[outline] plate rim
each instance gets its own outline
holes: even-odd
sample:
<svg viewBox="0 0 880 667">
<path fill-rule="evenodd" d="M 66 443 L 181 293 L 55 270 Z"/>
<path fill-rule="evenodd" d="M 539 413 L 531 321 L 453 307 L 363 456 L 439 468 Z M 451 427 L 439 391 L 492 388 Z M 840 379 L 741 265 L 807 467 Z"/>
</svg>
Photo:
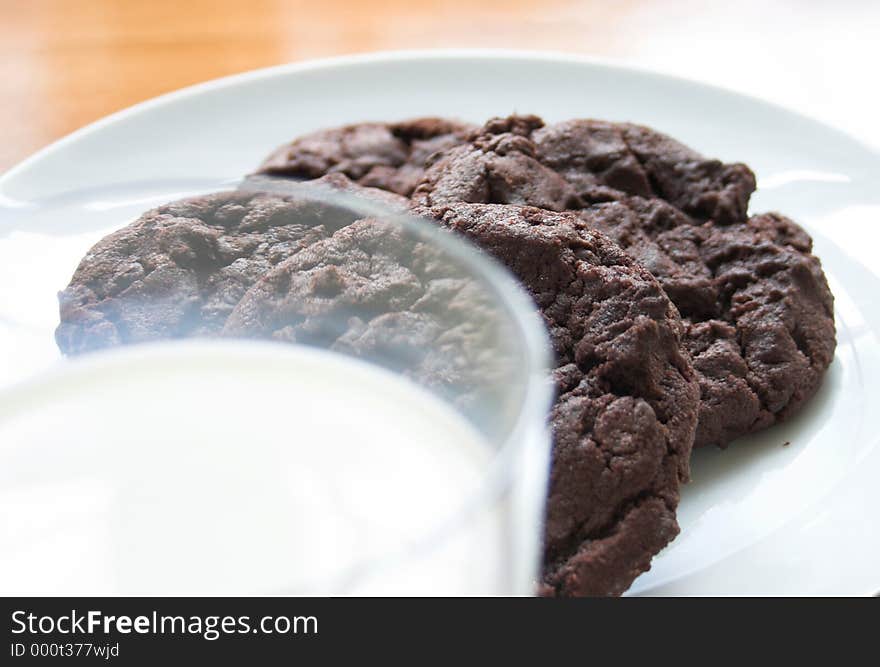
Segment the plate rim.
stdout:
<svg viewBox="0 0 880 667">
<path fill-rule="evenodd" d="M 681 86 L 706 93 L 735 97 L 770 113 L 787 115 L 815 128 L 845 144 L 848 150 L 858 151 L 862 159 L 880 176 L 880 148 L 852 133 L 826 121 L 754 94 L 665 71 L 651 66 L 637 65 L 610 58 L 561 51 L 483 48 L 450 48 L 446 49 L 415 49 L 378 51 L 309 59 L 249 70 L 200 82 L 147 99 L 104 116 L 69 133 L 41 148 L 0 173 L 0 201 L 3 197 L 2 188 L 21 173 L 44 160 L 53 158 L 56 152 L 77 141 L 133 117 L 209 92 L 232 89 L 241 84 L 280 77 L 403 62 L 415 63 L 508 62 L 538 63 L 549 66 L 556 64 L 582 66 L 596 71 L 617 72 L 640 75 L 668 84 Z M 880 595 L 880 582 L 863 591 L 862 595 Z"/>
<path fill-rule="evenodd" d="M 207 92 L 235 86 L 241 83 L 301 73 L 407 61 L 461 61 L 470 59 L 487 61 L 518 60 L 549 64 L 558 63 L 578 65 L 613 71 L 633 73 L 663 80 L 679 85 L 695 87 L 718 94 L 735 96 L 773 112 L 793 115 L 803 122 L 821 127 L 824 132 L 831 132 L 872 158 L 880 171 L 880 148 L 844 128 L 754 94 L 701 80 L 684 76 L 651 66 L 627 63 L 617 59 L 563 51 L 491 48 L 427 48 L 372 51 L 308 59 L 248 70 L 199 82 L 152 97 L 111 113 L 76 129 L 44 146 L 0 173 L 0 188 L 23 171 L 70 143 L 128 118 L 180 100 Z"/>
</svg>

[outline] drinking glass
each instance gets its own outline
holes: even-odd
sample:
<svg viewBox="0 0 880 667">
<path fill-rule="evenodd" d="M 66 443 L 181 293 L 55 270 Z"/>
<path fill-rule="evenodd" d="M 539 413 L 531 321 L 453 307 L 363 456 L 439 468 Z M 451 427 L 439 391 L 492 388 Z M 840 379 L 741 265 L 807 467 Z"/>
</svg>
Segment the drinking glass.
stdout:
<svg viewBox="0 0 880 667">
<path fill-rule="evenodd" d="M 547 335 L 527 295 L 493 258 L 434 222 L 409 212 L 402 200 L 322 183 L 249 178 L 237 183 L 125 183 L 28 202 L 4 201 L 0 214 L 0 591 L 4 594 L 220 594 L 362 595 L 531 594 L 537 579 L 550 447 L 545 420 L 551 397 Z M 91 245 L 156 206 L 164 206 L 143 229 L 143 245 L 114 238 L 110 255 Z M 154 258 L 153 251 L 174 257 L 173 271 Z M 80 261 L 76 288 L 64 289 Z"/>
</svg>

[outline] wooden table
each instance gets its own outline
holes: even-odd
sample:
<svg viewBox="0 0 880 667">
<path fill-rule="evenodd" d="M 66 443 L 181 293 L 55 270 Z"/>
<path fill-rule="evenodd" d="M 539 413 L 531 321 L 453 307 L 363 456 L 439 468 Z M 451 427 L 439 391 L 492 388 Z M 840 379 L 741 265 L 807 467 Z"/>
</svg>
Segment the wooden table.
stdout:
<svg viewBox="0 0 880 667">
<path fill-rule="evenodd" d="M 591 44 L 599 50 L 605 40 L 595 20 L 609 13 L 626 11 L 627 2 L 616 5 L 565 0 L 537 3 L 520 0 L 484 0 L 480 3 L 451 0 L 322 0 L 309 2 L 269 0 L 91 0 L 0 0 L 0 126 L 5 130 L 0 147 L 0 172 L 47 143 L 107 114 L 162 93 L 205 80 L 260 67 L 314 57 L 387 49 L 444 46 L 511 46 L 584 50 Z M 548 8 L 559 18 L 579 5 L 587 8 L 555 30 L 534 31 L 536 25 L 546 24 Z"/>
<path fill-rule="evenodd" d="M 542 0 L 253 0 L 0 0 L 0 172 L 60 136 L 107 114 L 162 93 L 205 80 L 255 68 L 314 57 L 387 49 L 443 47 L 504 47 L 576 51 L 624 59 L 742 88 L 791 105 L 808 106 L 818 115 L 845 123 L 864 109 L 862 129 L 875 128 L 876 85 L 873 102 L 844 96 L 845 84 L 860 89 L 861 74 L 845 66 L 816 75 L 816 65 L 866 63 L 877 61 L 876 31 L 880 4 L 843 0 L 833 3 L 833 16 L 814 3 L 802 4 L 788 21 L 789 4 L 743 0 L 734 11 L 726 0 L 693 4 L 684 0 Z"/>
</svg>

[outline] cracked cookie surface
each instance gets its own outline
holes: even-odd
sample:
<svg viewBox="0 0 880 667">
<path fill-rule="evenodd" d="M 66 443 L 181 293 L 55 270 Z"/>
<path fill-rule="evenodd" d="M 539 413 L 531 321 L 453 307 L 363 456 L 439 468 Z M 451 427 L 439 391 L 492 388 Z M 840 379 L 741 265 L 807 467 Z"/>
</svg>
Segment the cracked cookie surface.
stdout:
<svg viewBox="0 0 880 667">
<path fill-rule="evenodd" d="M 458 121 L 436 118 L 419 118 L 395 123 L 363 123 L 317 131 L 300 137 L 276 149 L 258 169 L 258 173 L 291 178 L 312 179 L 331 173 L 342 173 L 361 185 L 375 187 L 408 196 L 422 176 L 426 162 L 435 153 L 462 143 L 475 127 Z"/>
<path fill-rule="evenodd" d="M 232 191 L 177 201 L 149 211 L 134 222 L 99 241 L 81 261 L 66 289 L 59 293 L 60 321 L 55 334 L 57 344 L 66 355 L 122 344 L 186 337 L 216 335 L 246 290 L 267 271 L 302 247 L 324 236 L 351 220 L 353 214 L 311 202 L 274 194 Z M 360 188 L 338 173 L 315 182 L 327 187 L 361 194 L 388 205 L 404 209 L 406 200 L 390 193 Z"/>
<path fill-rule="evenodd" d="M 721 224 L 745 218 L 749 198 L 755 187 L 755 177 L 744 164 L 728 164 L 705 158 L 671 138 L 642 126 L 591 120 L 573 120 L 547 126 L 536 116 L 514 116 L 491 120 L 470 135 L 469 140 L 436 156 L 412 195 L 417 203 L 429 205 L 459 201 L 529 205 L 556 210 L 565 210 L 631 195 L 663 199 L 698 220 L 712 219 Z"/>
<path fill-rule="evenodd" d="M 226 322 L 221 335 L 228 337 L 258 338 L 325 348 L 377 363 L 401 373 L 472 414 L 499 397 L 518 360 L 503 339 L 506 332 L 499 328 L 506 322 L 493 294 L 468 274 L 466 266 L 444 254 L 443 248 L 427 242 L 399 222 L 366 218 L 352 222 L 326 238 L 315 240 L 269 271 L 248 290 Z"/>
<path fill-rule="evenodd" d="M 629 198 L 623 201 L 591 206 L 578 214 L 589 227 L 605 232 L 654 275 L 680 311 L 686 324 L 683 340 L 700 378 L 702 399 L 695 446 L 725 445 L 740 435 L 764 429 L 796 412 L 817 392 L 836 346 L 832 296 L 819 261 L 811 252 L 812 240 L 797 224 L 778 214 L 759 214 L 741 223 L 718 225 L 708 222 L 696 225 L 663 201 Z"/>
<path fill-rule="evenodd" d="M 696 444 L 725 446 L 737 437 L 766 427 L 793 414 L 816 393 L 836 348 L 832 296 L 808 235 L 796 223 L 778 214 L 747 215 L 748 200 L 756 182 L 746 166 L 707 159 L 662 134 L 635 125 L 579 120 L 544 127 L 541 119 L 531 116 L 491 120 L 466 143 L 448 150 L 433 161 L 412 197 L 420 205 L 436 206 L 458 201 L 535 206 L 551 210 L 577 212 L 586 226 L 605 232 L 656 276 L 688 324 L 683 344 L 693 356 L 701 381 L 702 403 Z"/>
<path fill-rule="evenodd" d="M 602 234 L 586 228 L 575 215 L 504 205 L 454 204 L 417 211 L 468 238 L 511 270 L 531 294 L 549 331 L 556 361 L 553 373 L 557 395 L 550 419 L 554 438 L 553 455 L 546 523 L 542 593 L 546 595 L 619 595 L 628 588 L 637 575 L 649 569 L 651 558 L 679 532 L 675 516 L 680 484 L 687 479 L 689 457 L 697 416 L 699 389 L 690 361 L 680 348 L 681 319 L 655 279 Z"/>
</svg>

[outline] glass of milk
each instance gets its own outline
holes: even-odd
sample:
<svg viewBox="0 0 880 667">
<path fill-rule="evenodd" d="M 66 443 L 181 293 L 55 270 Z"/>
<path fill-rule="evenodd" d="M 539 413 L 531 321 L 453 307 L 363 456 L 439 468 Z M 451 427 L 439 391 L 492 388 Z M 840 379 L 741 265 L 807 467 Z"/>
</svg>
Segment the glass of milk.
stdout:
<svg viewBox="0 0 880 667">
<path fill-rule="evenodd" d="M 253 302 L 236 326 L 163 340 L 137 340 L 73 357 L 61 357 L 51 337 L 58 320 L 55 297 L 93 241 L 170 196 L 165 184 L 134 184 L 18 207 L 13 232 L 0 242 L 0 256 L 12 258 L 20 288 L 5 304 L 0 392 L 0 594 L 169 595 L 207 594 L 382 595 L 532 594 L 537 579 L 550 447 L 545 421 L 551 397 L 546 333 L 527 296 L 498 264 L 460 238 L 389 203 L 315 185 L 251 179 L 234 186 L 308 204 L 291 209 L 283 222 L 322 227 L 323 240 L 303 247 L 295 270 Z M 349 236 L 343 245 L 332 246 L 332 238 L 355 224 L 382 232 Z M 344 260 L 362 254 L 368 262 L 350 274 Z M 52 270 L 37 271 L 39 249 L 51 255 Z"/>
</svg>

